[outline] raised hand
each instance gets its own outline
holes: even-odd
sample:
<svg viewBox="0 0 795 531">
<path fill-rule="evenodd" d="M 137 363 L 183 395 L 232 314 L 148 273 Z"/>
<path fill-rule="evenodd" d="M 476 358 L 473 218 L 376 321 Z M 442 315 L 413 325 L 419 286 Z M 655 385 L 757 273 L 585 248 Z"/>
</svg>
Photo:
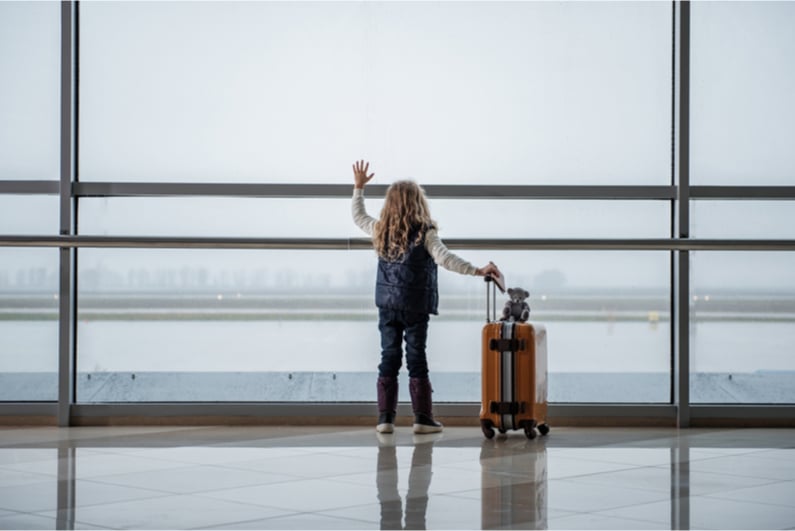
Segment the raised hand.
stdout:
<svg viewBox="0 0 795 531">
<path fill-rule="evenodd" d="M 374 177 L 374 173 L 371 173 L 368 177 L 367 172 L 369 168 L 369 162 L 365 163 L 364 159 L 359 161 L 356 161 L 353 165 L 355 188 L 359 189 L 364 188 L 365 185 Z"/>
</svg>

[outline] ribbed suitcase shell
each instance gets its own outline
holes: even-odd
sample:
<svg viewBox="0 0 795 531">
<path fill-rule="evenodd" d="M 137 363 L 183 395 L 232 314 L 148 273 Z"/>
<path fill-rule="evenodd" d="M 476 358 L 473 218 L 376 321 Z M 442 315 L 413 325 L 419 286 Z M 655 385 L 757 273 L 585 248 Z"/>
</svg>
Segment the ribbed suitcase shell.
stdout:
<svg viewBox="0 0 795 531">
<path fill-rule="evenodd" d="M 542 434 L 548 433 L 547 416 L 547 361 L 546 330 L 544 325 L 506 321 L 486 323 L 482 333 L 482 404 L 480 414 L 481 423 L 485 435 L 490 438 L 494 435 L 494 427 L 503 433 L 509 430 L 523 429 L 529 438 L 535 437 L 535 427 Z"/>
</svg>

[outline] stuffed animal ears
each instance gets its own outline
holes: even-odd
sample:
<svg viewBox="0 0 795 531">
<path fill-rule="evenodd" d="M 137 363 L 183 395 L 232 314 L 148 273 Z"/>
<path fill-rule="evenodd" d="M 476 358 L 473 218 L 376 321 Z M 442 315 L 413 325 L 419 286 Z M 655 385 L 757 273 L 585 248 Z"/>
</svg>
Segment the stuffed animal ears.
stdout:
<svg viewBox="0 0 795 531">
<path fill-rule="evenodd" d="M 526 299 L 530 295 L 529 292 L 521 288 L 516 287 L 518 288 L 509 288 L 507 291 L 510 297 L 518 296 L 522 299 Z"/>
</svg>

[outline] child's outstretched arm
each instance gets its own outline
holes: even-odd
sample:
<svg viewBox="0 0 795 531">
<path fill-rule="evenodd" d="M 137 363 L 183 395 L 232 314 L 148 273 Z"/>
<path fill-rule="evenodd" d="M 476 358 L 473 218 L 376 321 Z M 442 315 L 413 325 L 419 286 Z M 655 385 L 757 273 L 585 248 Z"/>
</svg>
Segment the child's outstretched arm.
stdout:
<svg viewBox="0 0 795 531">
<path fill-rule="evenodd" d="M 364 202 L 364 196 L 363 194 L 365 185 L 373 178 L 374 174 L 366 175 L 370 165 L 362 160 L 353 164 L 354 180 L 354 189 L 352 203 L 352 214 L 354 223 L 368 235 L 372 236 L 376 220 L 367 214 Z"/>
<path fill-rule="evenodd" d="M 432 229 L 427 232 L 425 242 L 426 248 L 433 258 L 436 263 L 446 269 L 460 274 L 481 276 L 492 275 L 501 276 L 501 272 L 495 264 L 491 262 L 484 266 L 479 268 L 450 251 L 440 239 L 436 230 Z"/>
</svg>

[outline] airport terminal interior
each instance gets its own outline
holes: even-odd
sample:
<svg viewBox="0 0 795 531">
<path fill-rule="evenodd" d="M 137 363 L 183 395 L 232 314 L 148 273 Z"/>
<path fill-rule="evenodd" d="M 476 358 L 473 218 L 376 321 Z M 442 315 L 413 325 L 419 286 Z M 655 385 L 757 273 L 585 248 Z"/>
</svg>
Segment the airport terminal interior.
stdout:
<svg viewBox="0 0 795 531">
<path fill-rule="evenodd" d="M 106 2 L 0 0 L 0 529 L 795 529 L 795 2 L 671 1 L 254 1 Z M 405 264 L 379 255 L 360 220 L 380 216 L 393 182 L 418 182 L 429 204 L 424 268 L 397 275 L 400 290 L 423 277 L 430 381 L 409 379 L 408 358 L 398 372 L 395 433 L 377 432 L 381 351 L 376 281 Z M 507 294 L 477 275 L 491 262 L 503 273 Z M 439 433 L 413 433 L 413 413 L 430 432 L 427 408 L 446 425 Z M 373 179 L 361 184 L 355 162 L 366 161 Z"/>
</svg>

